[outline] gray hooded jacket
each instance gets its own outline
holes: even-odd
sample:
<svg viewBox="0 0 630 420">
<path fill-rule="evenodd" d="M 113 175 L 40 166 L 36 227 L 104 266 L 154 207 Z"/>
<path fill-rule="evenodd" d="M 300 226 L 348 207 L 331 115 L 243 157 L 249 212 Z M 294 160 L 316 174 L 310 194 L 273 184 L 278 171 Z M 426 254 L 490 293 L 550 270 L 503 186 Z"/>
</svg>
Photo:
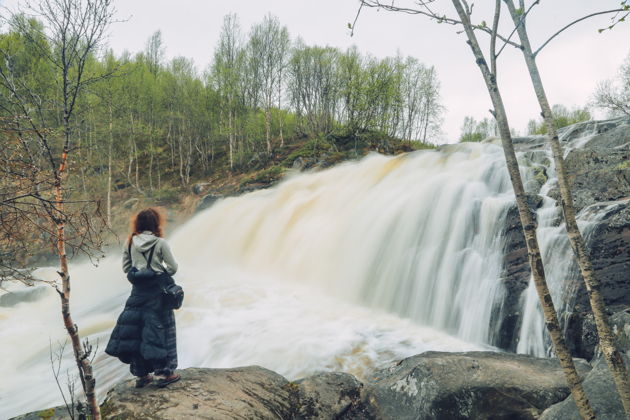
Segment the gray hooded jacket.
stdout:
<svg viewBox="0 0 630 420">
<path fill-rule="evenodd" d="M 151 269 L 157 273 L 161 273 L 165 271 L 170 275 L 176 274 L 178 265 L 174 258 L 169 246 L 165 240 L 154 235 L 149 231 L 145 231 L 132 237 L 131 256 L 129 254 L 129 248 L 127 243 L 124 245 L 122 262 L 123 270 L 126 274 L 131 269 L 132 265 L 139 269 L 146 267 L 151 247 L 155 244 L 155 248 L 151 263 Z"/>
</svg>

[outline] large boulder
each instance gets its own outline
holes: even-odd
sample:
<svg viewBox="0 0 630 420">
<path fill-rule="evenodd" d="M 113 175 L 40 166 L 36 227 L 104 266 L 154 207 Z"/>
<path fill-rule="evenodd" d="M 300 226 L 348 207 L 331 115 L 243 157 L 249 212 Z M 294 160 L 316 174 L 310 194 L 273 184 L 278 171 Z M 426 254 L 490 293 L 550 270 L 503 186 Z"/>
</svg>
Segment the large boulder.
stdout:
<svg viewBox="0 0 630 420">
<path fill-rule="evenodd" d="M 133 380 L 123 382 L 112 389 L 108 394 L 102 406 L 103 418 L 122 419 L 150 419 L 159 420 L 206 419 L 218 420 L 239 419 L 284 419 L 291 418 L 291 407 L 289 403 L 289 382 L 278 374 L 260 367 L 252 366 L 232 369 L 210 369 L 192 368 L 181 370 L 182 380 L 163 389 L 151 385 L 140 389 L 135 388 Z"/>
<path fill-rule="evenodd" d="M 565 378 L 557 360 L 502 353 L 486 352 L 452 353 L 428 352 L 401 361 L 388 368 L 376 371 L 368 383 L 371 403 L 375 405 L 379 418 L 400 420 L 411 419 L 513 419 L 534 419 L 547 407 L 566 398 L 570 394 Z M 590 367 L 584 360 L 575 360 L 580 374 L 587 373 Z"/>
<path fill-rule="evenodd" d="M 619 149 L 606 150 L 589 148 L 571 150 L 565 159 L 566 169 L 575 207 L 578 212 L 588 206 L 597 203 L 630 198 L 630 145 Z M 555 189 L 550 192 L 551 196 L 559 201 L 560 197 L 559 191 Z"/>
<path fill-rule="evenodd" d="M 215 194 L 206 194 L 200 201 L 195 210 L 195 213 L 206 209 L 211 207 L 219 200 L 223 198 L 222 196 Z"/>
<path fill-rule="evenodd" d="M 346 419 L 351 420 L 363 420 L 376 419 L 376 416 L 366 397 L 364 385 L 350 374 L 338 372 L 325 372 L 297 381 L 293 384 L 294 394 L 295 418 L 325 420 L 333 419 L 340 420 Z"/>
<path fill-rule="evenodd" d="M 604 359 L 600 357 L 597 360 L 593 368 L 586 376 L 583 382 L 584 388 L 597 419 L 616 420 L 627 420 L 625 413 L 606 363 Z M 579 420 L 581 419 L 574 401 L 572 397 L 568 397 L 563 401 L 545 410 L 541 417 L 541 420 Z M 630 366 L 630 358 L 625 355 L 624 359 L 626 366 Z"/>
<path fill-rule="evenodd" d="M 182 380 L 163 389 L 150 385 L 141 389 L 135 389 L 133 380 L 121 383 L 111 390 L 101 408 L 104 418 L 169 420 L 174 419 L 302 419 L 322 420 L 337 419 L 369 420 L 376 418 L 368 404 L 363 384 L 350 374 L 335 372 L 321 373 L 292 383 L 278 374 L 260 367 L 252 366 L 243 368 L 221 369 L 189 368 L 181 370 Z"/>
</svg>

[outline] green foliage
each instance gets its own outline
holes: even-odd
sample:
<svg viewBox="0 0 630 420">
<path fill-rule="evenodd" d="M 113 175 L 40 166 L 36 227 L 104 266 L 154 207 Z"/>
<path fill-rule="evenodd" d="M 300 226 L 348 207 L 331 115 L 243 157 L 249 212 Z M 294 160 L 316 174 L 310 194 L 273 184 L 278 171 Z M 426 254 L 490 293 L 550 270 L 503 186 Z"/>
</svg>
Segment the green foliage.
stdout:
<svg viewBox="0 0 630 420">
<path fill-rule="evenodd" d="M 286 167 L 291 167 L 294 161 L 299 158 L 316 158 L 320 156 L 333 150 L 333 146 L 325 139 L 320 138 L 316 138 L 308 141 L 305 145 L 291 153 L 283 160 L 282 165 Z"/>
<path fill-rule="evenodd" d="M 471 133 L 466 133 L 462 134 L 459 140 L 459 142 L 480 142 L 485 139 L 485 138 L 482 133 L 478 132 L 475 132 Z"/>
<path fill-rule="evenodd" d="M 556 129 L 568 126 L 577 123 L 590 120 L 592 116 L 586 107 L 581 108 L 577 107 L 573 108 L 570 110 L 562 105 L 555 105 L 552 107 L 552 111 L 554 118 L 554 125 Z M 538 121 L 534 120 L 529 120 L 527 130 L 529 135 L 542 135 L 547 134 L 548 129 L 542 118 Z"/>
<path fill-rule="evenodd" d="M 266 169 L 257 172 L 248 178 L 241 184 L 241 188 L 245 187 L 252 184 L 270 184 L 276 182 L 281 179 L 283 174 L 286 169 L 281 166 L 273 166 Z"/>
<path fill-rule="evenodd" d="M 48 408 L 50 409 L 43 410 L 37 413 L 37 415 L 40 419 L 45 420 L 47 420 L 52 419 L 55 414 L 55 409 L 53 408 Z"/>
<path fill-rule="evenodd" d="M 154 190 L 151 195 L 151 198 L 156 201 L 156 203 L 164 205 L 173 204 L 178 202 L 181 194 L 181 189 L 172 187 L 162 187 L 164 188 Z"/>
<path fill-rule="evenodd" d="M 224 20 L 220 38 L 214 50 L 212 64 L 200 75 L 193 62 L 185 57 L 165 59 L 161 32 L 156 32 L 147 40 L 145 52 L 117 55 L 111 51 L 89 56 L 83 71 L 85 80 L 94 79 L 78 96 L 70 129 L 72 155 L 69 169 L 78 176 L 68 178 L 68 199 L 106 199 L 107 195 L 142 196 L 164 203 L 174 203 L 180 189 L 199 179 L 264 169 L 270 165 L 291 166 L 298 157 L 330 163 L 360 156 L 370 150 L 392 153 L 431 146 L 415 141 L 400 143 L 395 138 L 428 140 L 438 129 L 440 121 L 439 84 L 435 70 L 410 57 L 394 57 L 379 59 L 362 54 L 354 47 L 344 51 L 329 47 L 308 46 L 299 41 L 288 50 L 288 32 L 270 15 L 245 37 L 236 15 L 227 15 Z M 0 69 L 23 85 L 26 96 L 33 99 L 33 109 L 42 108 L 36 116 L 55 138 L 62 139 L 63 129 L 59 85 L 55 67 L 41 57 L 55 48 L 42 32 L 43 27 L 37 20 L 18 15 L 19 25 L 8 25 L 0 37 L 0 48 L 5 54 Z M 0 121 L 6 126 L 19 112 L 10 106 L 8 91 L 0 89 Z M 280 174 L 278 168 L 257 175 L 255 181 L 274 178 Z M 263 58 L 272 56 L 280 66 L 263 67 Z M 301 146 L 295 146 L 306 137 L 314 139 Z M 103 74 L 114 75 L 105 81 L 98 79 Z M 28 133 L 32 142 L 36 145 L 36 135 Z"/>
<path fill-rule="evenodd" d="M 490 137 L 497 136 L 498 132 L 496 122 L 487 118 L 477 122 L 473 117 L 468 116 L 464 118 L 461 130 L 461 134 L 458 142 L 479 142 Z"/>
</svg>

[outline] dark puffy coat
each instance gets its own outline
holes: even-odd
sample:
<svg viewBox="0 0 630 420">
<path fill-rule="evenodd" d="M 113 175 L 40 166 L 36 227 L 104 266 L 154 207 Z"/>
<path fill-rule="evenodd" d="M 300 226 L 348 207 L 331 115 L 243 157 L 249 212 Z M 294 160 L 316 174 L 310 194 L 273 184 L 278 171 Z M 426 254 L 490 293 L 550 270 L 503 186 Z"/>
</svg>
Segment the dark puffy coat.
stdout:
<svg viewBox="0 0 630 420">
<path fill-rule="evenodd" d="M 162 285 L 165 280 L 164 276 L 159 276 L 147 285 L 134 285 L 130 296 L 127 300 L 125 307 L 118 319 L 105 351 L 109 355 L 117 357 L 124 363 L 130 363 L 135 356 L 140 355 L 144 360 L 156 362 L 163 361 L 167 356 L 165 329 L 163 324 L 162 293 Z"/>
</svg>

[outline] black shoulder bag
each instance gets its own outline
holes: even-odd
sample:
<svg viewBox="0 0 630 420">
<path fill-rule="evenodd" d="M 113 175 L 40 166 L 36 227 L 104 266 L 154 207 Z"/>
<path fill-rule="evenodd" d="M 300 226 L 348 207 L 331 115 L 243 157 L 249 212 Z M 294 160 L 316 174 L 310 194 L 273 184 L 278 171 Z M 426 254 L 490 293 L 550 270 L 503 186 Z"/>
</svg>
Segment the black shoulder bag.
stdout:
<svg viewBox="0 0 630 420">
<path fill-rule="evenodd" d="M 132 266 L 127 274 L 127 278 L 129 282 L 135 285 L 143 283 L 156 277 L 156 273 L 151 269 L 151 262 L 155 247 L 155 243 L 149 251 L 149 255 L 148 259 L 143 252 L 143 255 L 147 261 L 147 266 L 139 270 L 134 266 L 131 254 L 131 241 L 129 241 L 128 250 L 129 256 Z"/>
<path fill-rule="evenodd" d="M 167 284 L 162 287 L 163 297 L 163 301 L 162 302 L 164 309 L 180 309 L 183 303 L 184 295 L 183 288 L 175 283 L 173 279 L 167 272 L 165 268 L 161 265 L 164 275 L 168 277 Z M 139 270 L 133 266 L 127 274 L 127 277 L 130 282 L 135 285 L 157 277 L 158 275 L 151 267 L 151 263 L 154 251 L 156 245 L 154 244 L 150 249 L 148 259 L 144 253 L 147 263 L 147 267 Z M 130 241 L 128 250 L 130 259 L 131 261 L 131 243 Z"/>
</svg>

